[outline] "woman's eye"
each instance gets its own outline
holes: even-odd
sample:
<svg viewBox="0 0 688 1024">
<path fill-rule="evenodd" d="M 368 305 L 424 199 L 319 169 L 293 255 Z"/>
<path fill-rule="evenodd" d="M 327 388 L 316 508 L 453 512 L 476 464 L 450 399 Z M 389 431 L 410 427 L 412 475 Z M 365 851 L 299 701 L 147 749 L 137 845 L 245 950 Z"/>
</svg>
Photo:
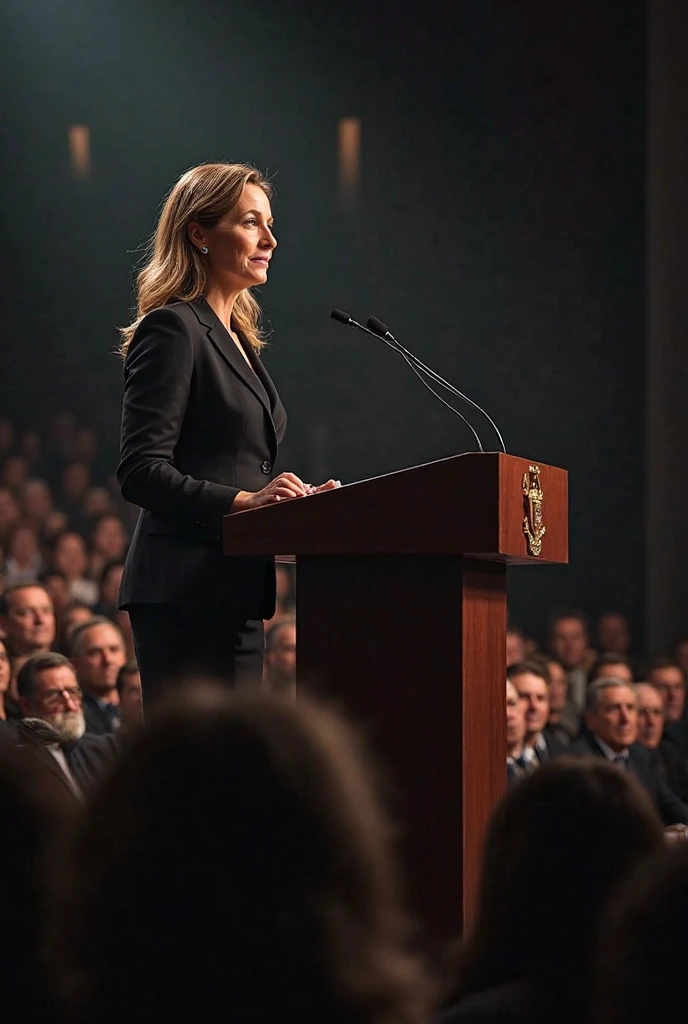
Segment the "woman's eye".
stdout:
<svg viewBox="0 0 688 1024">
<path fill-rule="evenodd" d="M 245 227 L 246 226 L 254 226 L 258 223 L 257 222 L 255 218 L 250 218 L 244 222 Z"/>
</svg>

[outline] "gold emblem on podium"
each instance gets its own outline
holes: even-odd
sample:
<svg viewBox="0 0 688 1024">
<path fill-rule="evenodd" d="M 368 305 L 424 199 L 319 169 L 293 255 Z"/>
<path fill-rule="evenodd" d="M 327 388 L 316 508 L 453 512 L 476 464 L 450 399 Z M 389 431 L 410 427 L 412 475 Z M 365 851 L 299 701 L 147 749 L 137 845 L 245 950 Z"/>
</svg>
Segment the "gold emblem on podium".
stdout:
<svg viewBox="0 0 688 1024">
<path fill-rule="evenodd" d="M 524 506 L 525 516 L 523 522 L 523 531 L 527 541 L 528 553 L 536 557 L 540 556 L 542 549 L 542 539 L 546 532 L 546 528 L 543 523 L 542 509 L 543 503 L 543 493 L 540 481 L 540 467 L 531 465 L 528 470 L 523 476 L 522 487 L 524 498 Z"/>
</svg>

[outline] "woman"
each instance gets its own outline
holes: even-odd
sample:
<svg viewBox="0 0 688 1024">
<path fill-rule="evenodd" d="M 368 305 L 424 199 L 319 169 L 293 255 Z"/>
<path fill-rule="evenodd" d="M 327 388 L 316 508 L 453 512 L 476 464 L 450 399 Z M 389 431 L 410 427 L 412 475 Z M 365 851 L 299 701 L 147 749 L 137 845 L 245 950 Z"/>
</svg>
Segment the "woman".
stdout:
<svg viewBox="0 0 688 1024">
<path fill-rule="evenodd" d="M 237 677 L 261 679 L 264 619 L 272 617 L 275 604 L 275 575 L 273 559 L 223 557 L 221 533 L 223 516 L 336 486 L 334 480 L 312 489 L 290 471 L 274 476 L 274 468 L 287 417 L 276 390 L 258 355 L 263 343 L 259 328 L 259 307 L 249 288 L 265 283 L 275 246 L 269 184 L 254 168 L 239 164 L 204 164 L 185 173 L 166 198 L 155 233 L 152 258 L 138 276 L 138 317 L 123 333 L 124 391 L 119 482 L 123 498 L 142 508 L 125 565 L 118 606 L 130 614 L 144 694 L 149 699 L 166 679 L 194 668 L 232 683 Z"/>
<path fill-rule="evenodd" d="M 551 1021 L 582 1024 L 588 1010 L 596 933 L 605 904 L 616 885 L 644 858 L 663 847 L 662 826 L 648 796 L 633 777 L 604 761 L 560 758 L 514 786 L 495 811 L 488 831 L 476 919 L 460 957 L 458 984 L 442 1024 L 462 1024 L 477 1017 L 486 1024 L 516 1020 L 530 1024 L 547 1024 Z"/>
<path fill-rule="evenodd" d="M 79 826 L 66 872 L 57 881 L 62 891 L 59 934 L 51 936 L 57 979 L 68 1001 L 64 1019 L 114 1024 L 137 1021 L 235 1021 L 244 1024 L 428 1024 L 431 990 L 423 967 L 409 951 L 409 933 L 390 825 L 375 789 L 374 777 L 358 739 L 339 718 L 304 697 L 296 704 L 260 691 L 224 691 L 197 685 L 152 719 L 145 735 L 137 738 L 92 799 Z M 112 963 L 117 963 L 117 983 L 113 985 Z"/>
</svg>

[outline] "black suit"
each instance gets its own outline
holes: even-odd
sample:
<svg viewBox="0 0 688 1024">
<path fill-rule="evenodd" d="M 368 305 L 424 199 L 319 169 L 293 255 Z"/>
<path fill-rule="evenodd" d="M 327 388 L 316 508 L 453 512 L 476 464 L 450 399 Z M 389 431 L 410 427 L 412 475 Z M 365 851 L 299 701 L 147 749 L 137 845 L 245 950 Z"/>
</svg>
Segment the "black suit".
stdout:
<svg viewBox="0 0 688 1024">
<path fill-rule="evenodd" d="M 106 735 L 116 731 L 116 722 L 119 716 L 117 707 L 111 705 L 104 709 L 93 695 L 84 690 L 83 695 L 82 705 L 86 727 L 86 733 L 92 735 Z"/>
<path fill-rule="evenodd" d="M 44 741 L 45 737 L 35 739 L 20 727 L 17 742 L 25 751 L 28 756 L 43 767 L 60 785 L 65 796 L 69 802 L 80 802 L 97 780 L 106 770 L 115 757 L 119 748 L 118 742 L 115 736 L 91 736 L 87 734 L 78 740 L 59 744 L 71 774 L 72 782 Z"/>
<path fill-rule="evenodd" d="M 239 657 L 245 653 L 256 674 L 262 661 L 262 620 L 275 612 L 275 576 L 273 559 L 224 557 L 221 544 L 222 522 L 239 490 L 259 491 L 271 480 L 287 417 L 274 385 L 255 352 L 242 340 L 250 365 L 204 298 L 190 303 L 176 302 L 147 314 L 130 343 L 125 362 L 120 465 L 117 474 L 124 499 L 142 507 L 123 571 L 118 607 L 129 610 L 144 691 L 174 672 L 193 667 L 231 680 Z"/>
<path fill-rule="evenodd" d="M 631 744 L 628 749 L 628 768 L 635 775 L 650 794 L 665 825 L 681 823 L 688 824 L 688 808 L 670 789 L 662 776 L 656 753 L 638 744 Z M 584 737 L 564 749 L 563 754 L 576 756 L 591 755 L 605 758 L 604 753 L 593 735 L 587 733 Z"/>
</svg>

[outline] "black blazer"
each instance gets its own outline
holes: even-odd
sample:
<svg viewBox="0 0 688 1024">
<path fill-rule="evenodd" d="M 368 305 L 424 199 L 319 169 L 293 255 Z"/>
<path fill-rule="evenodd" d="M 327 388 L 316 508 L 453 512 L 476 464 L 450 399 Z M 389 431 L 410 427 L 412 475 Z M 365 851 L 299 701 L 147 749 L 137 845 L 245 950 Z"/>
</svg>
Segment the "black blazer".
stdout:
<svg viewBox="0 0 688 1024">
<path fill-rule="evenodd" d="M 665 825 L 681 823 L 688 824 L 688 808 L 670 789 L 662 776 L 656 753 L 636 743 L 629 746 L 629 768 L 650 794 Z M 592 735 L 587 735 L 564 749 L 563 755 L 590 755 L 605 757 L 604 753 Z"/>
<path fill-rule="evenodd" d="M 251 365 L 247 365 L 237 346 L 204 298 L 189 303 L 177 302 L 150 312 L 138 326 L 125 359 L 120 463 L 116 473 L 124 499 L 142 507 L 126 561 L 119 596 L 119 608 L 152 603 L 220 604 L 248 618 L 268 618 L 274 613 L 275 595 L 274 560 L 224 557 L 221 545 L 221 524 L 239 490 L 258 491 L 271 480 L 287 416 L 276 390 L 258 355 L 242 337 L 242 343 Z"/>
</svg>

